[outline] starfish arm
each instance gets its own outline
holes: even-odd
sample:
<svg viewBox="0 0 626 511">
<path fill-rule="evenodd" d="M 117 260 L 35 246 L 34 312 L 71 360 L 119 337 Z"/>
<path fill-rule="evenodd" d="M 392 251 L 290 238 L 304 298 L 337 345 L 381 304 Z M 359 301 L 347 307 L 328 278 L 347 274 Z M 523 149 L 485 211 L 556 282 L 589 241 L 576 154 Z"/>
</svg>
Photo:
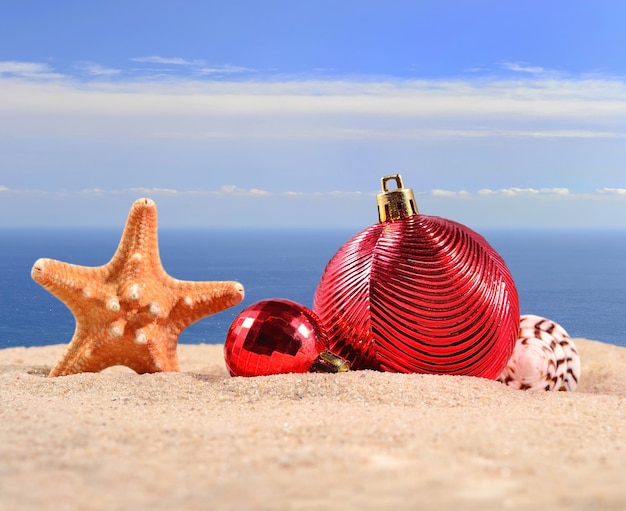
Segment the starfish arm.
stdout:
<svg viewBox="0 0 626 511">
<path fill-rule="evenodd" d="M 156 323 L 145 328 L 144 331 L 147 341 L 147 348 L 154 366 L 159 371 L 180 371 L 177 353 L 178 340 L 180 332 L 173 328 L 163 328 Z M 135 369 L 138 373 L 143 372 Z"/>
<path fill-rule="evenodd" d="M 105 271 L 104 267 L 88 267 L 80 266 L 50 259 L 40 258 L 34 264 L 31 271 L 31 275 L 34 280 L 64 303 L 75 315 L 80 315 L 82 311 L 88 310 L 93 302 L 97 301 L 102 291 L 100 282 Z"/>
<path fill-rule="evenodd" d="M 158 231 L 158 219 L 156 205 L 151 199 L 143 198 L 134 202 L 129 213 L 121 239 L 115 254 L 106 266 L 111 275 L 132 276 L 138 267 L 155 270 L 160 274 L 165 274 L 160 261 L 157 231 Z"/>
<path fill-rule="evenodd" d="M 110 363 L 109 356 L 102 356 L 103 352 L 106 354 L 106 350 L 102 349 L 106 345 L 106 341 L 102 337 L 102 333 L 95 335 L 78 323 L 73 337 L 62 356 L 52 370 L 48 377 L 62 376 L 84 372 L 98 372 L 119 362 Z"/>
<path fill-rule="evenodd" d="M 66 350 L 49 375 L 49 377 L 63 376 L 85 372 L 99 372 L 111 366 L 122 365 L 129 367 L 139 374 L 163 371 L 179 371 L 179 365 L 176 351 L 177 337 L 165 343 L 162 338 L 158 338 L 158 342 L 137 345 L 132 339 L 120 339 L 117 343 L 112 343 L 104 335 L 96 336 L 81 332 L 78 327 L 76 333 Z"/>
<path fill-rule="evenodd" d="M 177 281 L 177 290 L 180 298 L 173 307 L 170 313 L 170 317 L 175 325 L 179 327 L 181 331 L 193 323 L 205 317 L 222 311 L 236 305 L 242 301 L 245 293 L 243 285 L 235 281 L 197 282 L 185 281 Z"/>
</svg>

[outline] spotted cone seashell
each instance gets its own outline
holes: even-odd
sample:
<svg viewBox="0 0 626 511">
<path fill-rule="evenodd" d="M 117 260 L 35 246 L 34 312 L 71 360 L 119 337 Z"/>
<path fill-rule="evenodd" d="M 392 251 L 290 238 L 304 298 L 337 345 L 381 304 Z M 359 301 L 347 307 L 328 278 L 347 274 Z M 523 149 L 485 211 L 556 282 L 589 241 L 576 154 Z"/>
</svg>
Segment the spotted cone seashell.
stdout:
<svg viewBox="0 0 626 511">
<path fill-rule="evenodd" d="M 579 381 L 581 372 L 580 359 L 573 341 L 565 330 L 558 324 L 548 319 L 534 315 L 521 315 L 519 338 L 516 343 L 512 357 L 498 379 L 507 385 L 520 390 L 574 391 Z"/>
</svg>

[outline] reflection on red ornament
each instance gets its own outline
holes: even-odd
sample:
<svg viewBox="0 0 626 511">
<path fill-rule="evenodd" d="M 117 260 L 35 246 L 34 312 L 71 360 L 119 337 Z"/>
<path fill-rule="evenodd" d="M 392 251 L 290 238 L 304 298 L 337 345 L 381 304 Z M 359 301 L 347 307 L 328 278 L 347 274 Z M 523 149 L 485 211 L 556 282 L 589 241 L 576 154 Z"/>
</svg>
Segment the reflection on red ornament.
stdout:
<svg viewBox="0 0 626 511">
<path fill-rule="evenodd" d="M 496 379 L 511 356 L 519 331 L 519 301 L 513 278 L 501 257 L 482 236 L 457 222 L 418 213 L 412 189 L 404 188 L 400 175 L 383 177 L 382 193 L 378 195 L 379 222 L 357 234 L 343 245 L 327 265 L 315 293 L 314 308 L 329 337 L 331 351 L 348 360 L 353 369 L 378 369 L 396 372 L 463 374 Z M 389 191 L 387 183 L 396 180 L 397 189 Z"/>
<path fill-rule="evenodd" d="M 235 318 L 227 334 L 224 349 L 226 364 L 232 376 L 256 376 L 286 373 L 302 373 L 311 371 L 324 372 L 342 372 L 348 370 L 350 364 L 328 352 L 328 338 L 317 317 L 311 310 L 293 301 L 284 299 L 272 299 L 260 301 L 247 307 Z"/>
</svg>

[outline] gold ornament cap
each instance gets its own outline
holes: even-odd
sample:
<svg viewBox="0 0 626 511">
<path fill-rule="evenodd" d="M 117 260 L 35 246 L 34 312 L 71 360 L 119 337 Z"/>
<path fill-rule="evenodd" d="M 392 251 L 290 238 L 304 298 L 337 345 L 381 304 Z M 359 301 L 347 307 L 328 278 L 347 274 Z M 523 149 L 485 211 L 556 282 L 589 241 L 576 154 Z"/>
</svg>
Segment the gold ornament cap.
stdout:
<svg viewBox="0 0 626 511">
<path fill-rule="evenodd" d="M 417 207 L 413 191 L 410 187 L 405 189 L 402 178 L 398 173 L 381 178 L 381 184 L 382 192 L 377 195 L 377 201 L 379 217 L 379 222 L 386 222 L 399 220 L 419 214 Z M 396 189 L 389 190 L 388 181 L 396 181 Z"/>
<path fill-rule="evenodd" d="M 323 351 L 318 356 L 311 367 L 310 372 L 327 373 L 335 373 L 346 372 L 350 370 L 350 363 L 342 358 L 329 351 Z"/>
</svg>

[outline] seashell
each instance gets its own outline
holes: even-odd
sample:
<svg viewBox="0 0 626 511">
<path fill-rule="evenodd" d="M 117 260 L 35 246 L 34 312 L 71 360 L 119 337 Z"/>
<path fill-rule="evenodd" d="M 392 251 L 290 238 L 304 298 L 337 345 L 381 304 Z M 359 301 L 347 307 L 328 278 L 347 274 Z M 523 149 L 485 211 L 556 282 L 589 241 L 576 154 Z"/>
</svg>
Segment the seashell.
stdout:
<svg viewBox="0 0 626 511">
<path fill-rule="evenodd" d="M 579 381 L 581 372 L 580 359 L 574 343 L 564 328 L 554 321 L 535 315 L 521 315 L 519 337 L 516 343 L 513 354 L 498 380 L 511 387 L 522 390 L 571 391 L 575 390 Z"/>
<path fill-rule="evenodd" d="M 331 351 L 350 362 L 352 369 L 376 369 L 386 371 L 469 375 L 496 379 L 510 358 L 517 338 L 519 323 L 519 301 L 513 278 L 501 257 L 482 236 L 462 224 L 442 218 L 417 213 L 412 189 L 404 189 L 399 175 L 383 177 L 383 193 L 379 195 L 379 222 L 359 232 L 344 244 L 327 264 L 315 293 L 314 308 L 329 337 Z M 394 178 L 398 184 L 397 190 L 388 191 L 385 182 Z"/>
</svg>

